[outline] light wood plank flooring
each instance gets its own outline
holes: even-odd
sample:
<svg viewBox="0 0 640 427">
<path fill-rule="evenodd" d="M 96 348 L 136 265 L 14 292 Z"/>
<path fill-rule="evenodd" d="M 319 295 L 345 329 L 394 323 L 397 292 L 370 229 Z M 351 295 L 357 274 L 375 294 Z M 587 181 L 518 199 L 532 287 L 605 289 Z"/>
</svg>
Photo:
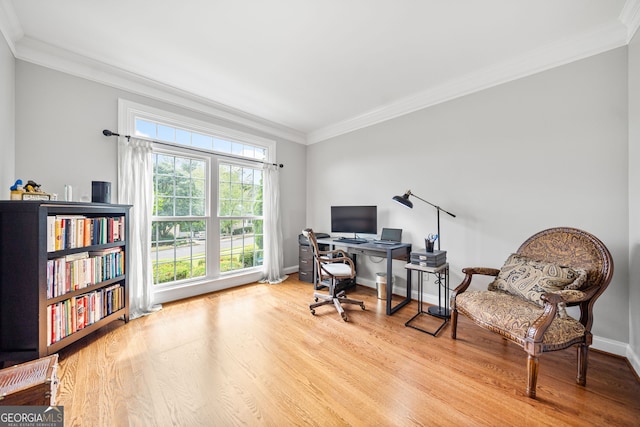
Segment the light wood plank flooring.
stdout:
<svg viewBox="0 0 640 427">
<path fill-rule="evenodd" d="M 293 275 L 285 282 L 277 285 L 255 284 L 164 305 L 160 312 L 127 323 L 116 322 L 60 352 L 60 385 L 57 402 L 65 407 L 65 426 L 297 426 L 429 426 L 448 425 L 471 426 L 539 426 L 552 425 L 637 426 L 640 422 L 640 383 L 624 359 L 591 350 L 586 388 L 575 384 L 575 350 L 569 350 L 541 355 L 536 401 L 525 397 L 526 355 L 521 349 L 477 327 L 461 315 L 457 341 L 451 339 L 448 324 L 436 338 L 403 325 L 418 310 L 415 302 L 392 316 L 384 315 L 384 302 L 377 300 L 374 290 L 359 286 L 348 295 L 366 301 L 366 312 L 355 306 L 346 308 L 351 320 L 345 324 L 332 306 L 320 307 L 314 317 L 307 308 L 312 299 L 312 286 Z"/>
</svg>

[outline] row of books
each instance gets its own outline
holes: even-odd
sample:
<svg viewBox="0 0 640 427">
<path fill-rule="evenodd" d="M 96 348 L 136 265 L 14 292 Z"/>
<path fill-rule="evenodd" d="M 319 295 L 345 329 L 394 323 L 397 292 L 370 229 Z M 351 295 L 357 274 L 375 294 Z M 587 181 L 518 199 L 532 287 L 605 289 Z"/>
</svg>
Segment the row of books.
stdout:
<svg viewBox="0 0 640 427">
<path fill-rule="evenodd" d="M 125 240 L 125 217 L 93 217 L 89 218 L 82 215 L 56 215 L 58 216 L 47 216 L 47 252 L 97 245 Z"/>
<path fill-rule="evenodd" d="M 117 277 L 124 275 L 125 271 L 125 253 L 121 246 L 97 251 L 90 251 L 72 254 L 63 257 L 47 260 L 47 298 L 52 298 Z"/>
<path fill-rule="evenodd" d="M 47 345 L 50 345 L 86 327 L 111 314 L 123 308 L 125 303 L 125 298 L 124 287 L 119 284 L 115 284 L 92 292 L 68 299 L 64 301 L 47 306 Z"/>
</svg>

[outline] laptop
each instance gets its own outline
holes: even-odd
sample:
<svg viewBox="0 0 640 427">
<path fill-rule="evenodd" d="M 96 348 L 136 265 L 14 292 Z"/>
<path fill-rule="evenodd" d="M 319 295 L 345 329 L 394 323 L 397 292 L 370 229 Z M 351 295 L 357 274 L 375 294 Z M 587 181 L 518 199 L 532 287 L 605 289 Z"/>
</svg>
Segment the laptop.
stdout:
<svg viewBox="0 0 640 427">
<path fill-rule="evenodd" d="M 381 236 L 379 240 L 373 240 L 374 243 L 379 244 L 383 244 L 392 245 L 396 244 L 401 243 L 402 229 L 392 228 L 383 228 L 382 231 Z"/>
</svg>

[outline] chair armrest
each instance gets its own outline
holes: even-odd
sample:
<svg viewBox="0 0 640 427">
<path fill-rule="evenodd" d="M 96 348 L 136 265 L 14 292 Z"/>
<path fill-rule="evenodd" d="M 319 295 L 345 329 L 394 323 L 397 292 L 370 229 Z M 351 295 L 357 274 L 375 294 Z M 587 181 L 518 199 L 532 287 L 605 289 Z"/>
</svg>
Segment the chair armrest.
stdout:
<svg viewBox="0 0 640 427">
<path fill-rule="evenodd" d="M 461 271 L 467 275 L 474 275 L 476 274 L 481 275 L 494 276 L 498 276 L 498 275 L 500 271 L 499 269 L 483 267 L 468 267 L 470 268 L 465 268 Z"/>
<path fill-rule="evenodd" d="M 474 275 L 479 275 L 492 276 L 497 277 L 500 271 L 499 269 L 483 267 L 468 267 L 470 268 L 465 268 L 461 271 L 466 274 L 463 280 L 453 291 L 451 298 L 452 302 L 454 300 L 456 295 L 463 293 L 470 285 Z"/>
<path fill-rule="evenodd" d="M 523 349 L 533 355 L 541 353 L 541 345 L 544 334 L 551 324 L 556 316 L 559 303 L 565 302 L 564 298 L 560 295 L 555 293 L 545 293 L 540 297 L 544 302 L 544 311 L 531 325 L 528 330 L 525 339 L 525 345 Z"/>
<path fill-rule="evenodd" d="M 333 258 L 323 257 L 322 256 L 318 258 L 321 262 L 322 263 L 344 263 L 349 264 L 353 272 L 354 270 L 355 272 L 355 265 L 353 261 L 350 257 L 346 256 L 342 256 Z"/>
<path fill-rule="evenodd" d="M 326 274 L 331 275 L 327 270 L 323 268 L 322 264 L 328 264 L 339 263 L 348 264 L 351 270 L 351 277 L 355 276 L 355 265 L 353 261 L 350 257 L 346 256 L 339 256 L 341 257 L 331 258 L 319 257 L 320 265 L 320 269 L 326 273 Z M 321 272 L 321 275 L 325 274 Z"/>
<path fill-rule="evenodd" d="M 339 255 L 343 257 L 348 257 L 347 253 L 344 250 L 340 249 L 333 249 L 335 250 L 327 251 L 319 251 L 319 256 L 322 257 L 326 256 L 327 255 Z"/>
</svg>

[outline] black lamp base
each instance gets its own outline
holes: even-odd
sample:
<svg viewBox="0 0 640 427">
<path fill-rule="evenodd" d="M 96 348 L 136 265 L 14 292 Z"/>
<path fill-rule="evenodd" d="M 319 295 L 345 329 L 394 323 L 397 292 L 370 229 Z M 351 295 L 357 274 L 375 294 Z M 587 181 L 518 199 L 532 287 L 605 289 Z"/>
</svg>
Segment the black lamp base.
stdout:
<svg viewBox="0 0 640 427">
<path fill-rule="evenodd" d="M 443 307 L 435 306 L 430 306 L 427 311 L 430 315 L 443 318 L 448 318 L 450 317 L 450 313 L 449 309 Z"/>
</svg>

